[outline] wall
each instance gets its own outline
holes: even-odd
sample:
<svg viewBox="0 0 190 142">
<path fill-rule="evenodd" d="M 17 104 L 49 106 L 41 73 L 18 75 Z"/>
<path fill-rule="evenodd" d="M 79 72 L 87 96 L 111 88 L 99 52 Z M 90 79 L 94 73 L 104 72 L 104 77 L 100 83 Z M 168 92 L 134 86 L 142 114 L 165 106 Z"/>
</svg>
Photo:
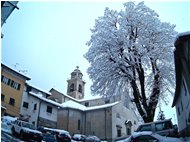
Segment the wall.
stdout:
<svg viewBox="0 0 190 142">
<path fill-rule="evenodd" d="M 177 102 L 172 105 L 176 106 L 176 112 L 178 121 L 178 125 L 179 135 L 182 136 L 190 136 L 190 67 L 189 69 L 190 65 L 190 34 L 188 34 L 177 38 L 176 42 L 175 43 L 176 49 L 174 53 L 175 53 L 175 57 L 176 77 L 176 91 L 174 99 L 175 101 Z"/>
<path fill-rule="evenodd" d="M 68 108 L 64 108 L 66 109 L 61 109 L 58 111 L 57 124 L 57 128 L 62 129 L 69 131 L 71 135 L 75 133 L 84 134 L 84 125 L 83 116 L 83 112 L 79 110 Z M 80 123 L 80 127 L 78 130 L 78 123 Z M 78 122 L 79 121 L 81 122 Z"/>
<path fill-rule="evenodd" d="M 178 123 L 178 130 L 180 133 L 180 135 L 185 135 L 183 134 L 184 132 L 182 131 L 185 131 L 186 127 L 190 127 L 190 126 L 187 125 L 190 125 L 190 122 L 188 122 L 188 119 L 190 111 L 190 94 L 186 88 L 185 90 L 186 84 L 184 80 L 184 77 L 182 80 L 180 92 L 180 96 L 179 96 L 177 101 L 176 102 L 176 111 Z"/>
<path fill-rule="evenodd" d="M 134 112 L 132 112 L 134 111 L 123 106 L 122 102 L 120 102 L 120 103 L 114 106 L 113 105 L 112 112 L 112 138 L 114 139 L 118 137 L 117 134 L 117 129 L 118 129 L 117 127 L 119 126 L 121 130 L 121 137 L 126 136 L 127 134 L 127 128 L 125 123 L 126 121 L 130 121 L 132 122 L 131 133 L 135 130 L 136 130 L 137 126 L 138 119 L 137 118 Z"/>
<path fill-rule="evenodd" d="M 55 100 L 56 99 L 58 103 L 63 103 L 64 101 L 64 97 L 62 93 L 61 95 L 61 93 L 57 91 L 52 88 L 50 91 L 52 95 L 48 97 L 48 99 L 52 99 Z"/>
<path fill-rule="evenodd" d="M 56 128 L 57 124 L 57 117 L 58 107 L 49 103 L 45 102 L 46 101 L 41 100 L 40 105 L 39 120 L 40 121 L 39 124 L 40 125 L 48 127 Z M 52 108 L 52 113 L 47 112 L 47 106 L 51 106 Z"/>
<path fill-rule="evenodd" d="M 2 67 L 1 70 L 1 75 L 2 75 L 20 84 L 20 90 L 17 90 L 1 82 L 1 94 L 5 95 L 5 100 L 0 102 L 2 103 L 1 104 L 6 107 L 6 113 L 9 115 L 16 116 L 18 117 L 20 112 L 20 108 L 22 97 L 23 92 L 24 88 L 25 80 L 23 77 L 21 77 L 15 73 L 11 71 L 9 71 L 6 69 Z M 13 105 L 15 106 L 9 105 L 9 99 L 11 98 L 15 99 L 15 105 Z"/>
<path fill-rule="evenodd" d="M 40 100 L 37 98 L 32 96 L 26 92 L 24 92 L 23 95 L 21 106 L 20 113 L 24 116 L 30 115 L 29 116 L 29 121 L 30 123 L 34 123 L 36 128 L 37 126 L 38 116 L 39 112 L 39 108 Z M 23 102 L 25 102 L 29 103 L 28 108 L 23 107 Z M 34 110 L 34 104 L 37 104 L 36 110 Z"/>
<path fill-rule="evenodd" d="M 111 120 L 111 109 L 109 108 L 103 108 L 105 109 L 101 109 L 90 111 L 86 111 L 86 115 L 85 117 L 86 121 L 85 123 L 86 127 L 85 132 L 86 135 L 95 135 L 99 137 L 99 138 L 103 140 L 106 139 L 110 139 L 111 137 L 111 133 L 112 135 L 111 130 L 112 132 L 111 125 L 112 125 Z"/>
</svg>

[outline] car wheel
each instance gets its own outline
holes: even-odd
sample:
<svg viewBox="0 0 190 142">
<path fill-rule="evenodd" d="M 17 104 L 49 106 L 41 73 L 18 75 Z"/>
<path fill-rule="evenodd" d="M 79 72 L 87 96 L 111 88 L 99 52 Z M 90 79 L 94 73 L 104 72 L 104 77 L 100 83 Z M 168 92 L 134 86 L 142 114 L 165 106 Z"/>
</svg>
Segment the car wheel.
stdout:
<svg viewBox="0 0 190 142">
<path fill-rule="evenodd" d="M 20 131 L 20 139 L 23 140 L 24 139 L 24 135 L 23 131 Z"/>
<path fill-rule="evenodd" d="M 16 134 L 15 129 L 16 128 L 12 127 L 12 133 L 14 137 Z"/>
</svg>

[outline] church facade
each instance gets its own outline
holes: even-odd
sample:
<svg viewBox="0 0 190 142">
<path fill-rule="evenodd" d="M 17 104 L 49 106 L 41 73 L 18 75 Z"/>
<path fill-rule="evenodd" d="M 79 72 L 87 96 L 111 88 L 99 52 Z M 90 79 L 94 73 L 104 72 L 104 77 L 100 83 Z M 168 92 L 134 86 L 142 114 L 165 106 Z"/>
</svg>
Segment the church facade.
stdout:
<svg viewBox="0 0 190 142">
<path fill-rule="evenodd" d="M 71 73 L 71 77 L 68 81 L 67 95 L 61 94 L 63 96 L 67 98 L 67 101 L 63 102 L 60 108 L 57 113 L 57 128 L 66 130 L 73 134 L 78 133 L 86 135 L 97 135 L 100 139 L 108 141 L 113 141 L 117 138 L 124 136 L 130 135 L 137 127 L 138 119 L 134 111 L 133 105 L 128 101 L 123 101 L 127 99 L 122 96 L 115 96 L 108 98 L 103 98 L 101 97 L 96 99 L 86 100 L 84 98 L 84 91 L 85 83 L 82 79 L 82 74 L 78 67 Z M 54 90 L 54 94 L 59 92 Z"/>
</svg>

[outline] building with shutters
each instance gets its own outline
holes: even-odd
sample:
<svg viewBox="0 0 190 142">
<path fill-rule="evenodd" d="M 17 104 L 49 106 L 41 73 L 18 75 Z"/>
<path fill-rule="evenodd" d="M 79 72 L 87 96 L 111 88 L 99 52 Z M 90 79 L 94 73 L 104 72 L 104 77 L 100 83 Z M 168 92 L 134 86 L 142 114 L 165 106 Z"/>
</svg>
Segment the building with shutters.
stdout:
<svg viewBox="0 0 190 142">
<path fill-rule="evenodd" d="M 14 70 L 6 65 L 1 63 L 1 111 L 5 111 L 6 109 L 5 115 L 16 116 L 17 118 L 20 114 L 20 108 L 23 94 L 24 90 L 24 87 L 27 80 L 29 80 L 31 79 L 27 76 L 18 71 Z M 3 109 L 4 107 L 5 109 L 5 110 Z"/>
</svg>

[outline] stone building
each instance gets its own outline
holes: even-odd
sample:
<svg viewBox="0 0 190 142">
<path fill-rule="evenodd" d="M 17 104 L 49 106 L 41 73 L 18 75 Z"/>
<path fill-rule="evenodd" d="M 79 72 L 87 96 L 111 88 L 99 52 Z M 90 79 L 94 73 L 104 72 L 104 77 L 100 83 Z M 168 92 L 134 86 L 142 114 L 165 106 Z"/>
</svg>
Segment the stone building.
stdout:
<svg viewBox="0 0 190 142">
<path fill-rule="evenodd" d="M 84 97 L 84 91 L 85 83 L 82 78 L 83 76 L 83 75 L 79 69 L 78 65 L 77 67 L 78 68 L 74 70 L 71 74 L 71 77 L 68 81 L 67 79 L 68 85 L 67 90 L 67 94 L 72 97 L 79 100 L 79 99 L 83 99 Z"/>
<path fill-rule="evenodd" d="M 68 95 L 62 94 L 54 89 L 54 93 L 59 93 L 59 95 L 63 95 L 65 98 L 58 111 L 57 122 L 57 128 L 67 130 L 72 134 L 77 133 L 88 135 L 95 135 L 104 140 L 110 141 L 114 141 L 116 138 L 129 135 L 136 129 L 138 120 L 134 110 L 133 106 L 130 101 L 125 102 L 128 99 L 123 96 L 113 96 L 109 98 L 104 98 L 100 97 L 95 99 L 83 99 L 84 95 L 84 87 L 85 83 L 82 79 L 82 74 L 78 67 L 71 74 L 71 79 L 68 80 L 68 87 L 67 91 Z"/>
</svg>

